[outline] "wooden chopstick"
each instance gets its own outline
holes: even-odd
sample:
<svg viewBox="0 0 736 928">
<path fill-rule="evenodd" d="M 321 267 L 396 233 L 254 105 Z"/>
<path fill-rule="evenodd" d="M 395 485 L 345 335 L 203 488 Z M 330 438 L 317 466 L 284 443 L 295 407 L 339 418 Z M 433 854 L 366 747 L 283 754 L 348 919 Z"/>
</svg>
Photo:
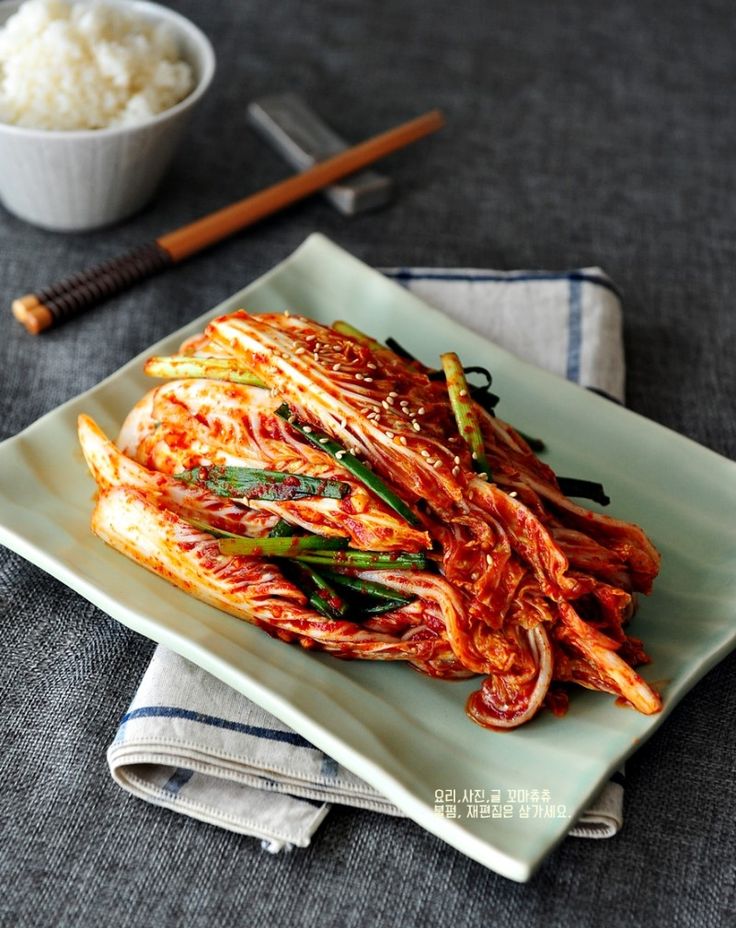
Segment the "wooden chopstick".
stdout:
<svg viewBox="0 0 736 928">
<path fill-rule="evenodd" d="M 445 121 L 440 111 L 433 110 L 419 117 L 371 138 L 317 164 L 307 170 L 168 233 L 125 254 L 67 278 L 51 286 L 15 299 L 12 304 L 13 315 L 33 334 L 37 334 L 74 316 L 105 299 L 162 270 L 175 264 L 274 213 L 308 196 L 441 128 Z"/>
</svg>

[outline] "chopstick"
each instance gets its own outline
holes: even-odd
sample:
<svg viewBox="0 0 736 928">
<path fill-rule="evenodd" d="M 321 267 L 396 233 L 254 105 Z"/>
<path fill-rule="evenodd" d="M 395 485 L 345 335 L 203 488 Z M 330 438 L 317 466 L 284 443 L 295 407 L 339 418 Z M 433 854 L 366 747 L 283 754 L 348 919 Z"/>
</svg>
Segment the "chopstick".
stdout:
<svg viewBox="0 0 736 928">
<path fill-rule="evenodd" d="M 159 237 L 124 254 L 66 278 L 53 285 L 15 299 L 12 304 L 13 315 L 31 334 L 38 334 L 65 321 L 142 280 L 174 265 L 249 226 L 400 149 L 436 131 L 444 125 L 444 118 L 439 110 L 434 110 L 373 137 L 319 163 L 309 169 Z"/>
</svg>

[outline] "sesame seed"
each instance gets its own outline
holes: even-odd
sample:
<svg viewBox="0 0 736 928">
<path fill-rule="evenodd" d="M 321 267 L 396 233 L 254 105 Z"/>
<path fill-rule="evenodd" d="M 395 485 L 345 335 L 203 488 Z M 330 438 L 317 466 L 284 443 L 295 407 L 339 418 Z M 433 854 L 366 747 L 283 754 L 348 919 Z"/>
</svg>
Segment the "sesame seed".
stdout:
<svg viewBox="0 0 736 928">
<path fill-rule="evenodd" d="M 296 355 L 300 355 L 306 352 L 306 349 L 302 346 L 298 347 L 295 352 Z"/>
<path fill-rule="evenodd" d="M 457 465 L 452 468 L 452 474 L 457 477 L 460 473 L 460 469 Z"/>
<path fill-rule="evenodd" d="M 356 380 L 360 381 L 363 380 L 363 375 L 359 373 L 356 373 L 355 376 Z"/>
<path fill-rule="evenodd" d="M 478 580 L 479 576 L 478 572 L 473 572 L 471 575 L 471 580 L 476 581 Z"/>
<path fill-rule="evenodd" d="M 394 398 L 398 396 L 398 394 L 394 391 L 390 391 L 388 395 L 390 397 Z"/>
<path fill-rule="evenodd" d="M 434 461 L 433 466 L 436 469 L 441 466 L 442 462 L 440 459 L 438 459 Z"/>
<path fill-rule="evenodd" d="M 387 402 L 392 405 L 394 403 L 394 399 L 392 394 L 389 394 L 387 398 Z"/>
<path fill-rule="evenodd" d="M 478 459 L 477 453 L 474 451 L 473 451 L 471 456 L 473 460 L 477 461 Z"/>
<path fill-rule="evenodd" d="M 409 405 L 408 401 L 404 400 L 401 400 L 399 403 L 400 407 L 404 408 L 409 406 L 407 405 Z"/>
<path fill-rule="evenodd" d="M 353 447 L 350 449 L 350 453 L 355 456 L 356 455 L 359 453 L 359 449 L 357 447 Z"/>
<path fill-rule="evenodd" d="M 468 395 L 467 390 L 461 389 L 463 390 L 460 390 L 458 395 L 462 397 L 466 397 Z"/>
<path fill-rule="evenodd" d="M 324 444 L 323 445 L 327 443 L 329 439 L 325 437 L 323 437 L 318 440 L 320 444 Z"/>
<path fill-rule="evenodd" d="M 492 558 L 490 554 L 486 554 L 486 562 L 489 566 L 493 564 Z"/>
<path fill-rule="evenodd" d="M 510 497 L 515 498 L 518 496 L 517 491 L 510 491 L 508 494 Z"/>
<path fill-rule="evenodd" d="M 481 478 L 480 479 L 487 481 L 488 479 L 488 475 L 484 472 L 482 472 L 477 475 Z"/>
<path fill-rule="evenodd" d="M 421 432 L 421 427 L 417 421 L 413 420 L 411 424 L 412 424 L 413 429 L 417 432 Z"/>
<path fill-rule="evenodd" d="M 391 409 L 389 405 L 385 400 L 381 402 L 381 405 L 387 410 Z"/>
<path fill-rule="evenodd" d="M 454 459 L 454 464 L 459 465 L 461 462 L 461 460 L 459 456 L 455 456 Z"/>
<path fill-rule="evenodd" d="M 310 426 L 306 425 L 304 426 L 303 427 L 303 431 L 308 434 L 312 432 L 312 428 Z"/>
<path fill-rule="evenodd" d="M 337 460 L 341 460 L 346 453 L 346 451 L 345 450 L 341 450 L 337 452 L 335 456 Z"/>
<path fill-rule="evenodd" d="M 364 377 L 364 382 L 368 383 L 372 383 L 373 382 L 373 378 L 371 377 Z"/>
<path fill-rule="evenodd" d="M 419 407 L 417 411 L 417 414 L 420 415 L 424 415 L 425 413 L 425 408 L 423 407 Z"/>
<path fill-rule="evenodd" d="M 426 458 L 430 458 L 430 456 L 429 452 L 425 449 L 421 449 L 421 455 Z"/>
<path fill-rule="evenodd" d="M 332 367 L 332 370 L 336 372 L 340 370 L 341 365 L 339 363 L 335 363 Z"/>
<path fill-rule="evenodd" d="M 407 441 L 405 437 L 402 435 L 400 436 L 399 437 L 399 441 L 400 441 L 402 445 L 406 446 L 407 445 Z"/>
<path fill-rule="evenodd" d="M 375 371 L 376 369 L 377 371 L 377 365 L 371 362 L 368 362 L 366 366 L 370 369 Z"/>
<path fill-rule="evenodd" d="M 389 430 L 388 429 L 385 433 L 386 437 L 392 439 L 395 437 L 393 432 Z"/>
<path fill-rule="evenodd" d="M 347 423 L 345 418 L 343 418 L 340 423 L 340 427 L 344 429 L 345 428 Z"/>
</svg>

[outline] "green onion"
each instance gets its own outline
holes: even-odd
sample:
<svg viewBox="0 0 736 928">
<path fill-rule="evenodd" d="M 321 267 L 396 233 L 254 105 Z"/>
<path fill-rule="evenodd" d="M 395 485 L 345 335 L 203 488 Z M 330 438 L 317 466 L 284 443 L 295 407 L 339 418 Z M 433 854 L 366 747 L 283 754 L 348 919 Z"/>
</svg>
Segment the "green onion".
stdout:
<svg viewBox="0 0 736 928">
<path fill-rule="evenodd" d="M 426 568 L 427 560 L 422 554 L 406 553 L 382 553 L 350 549 L 331 552 L 315 550 L 308 553 L 295 555 L 301 561 L 330 568 L 374 569 L 379 570 L 421 570 Z"/>
<path fill-rule="evenodd" d="M 491 415 L 495 417 L 495 408 L 499 401 L 499 396 L 489 391 L 492 384 L 492 376 L 489 370 L 480 366 L 467 366 L 462 369 L 465 374 L 481 374 L 487 382 L 481 387 L 469 383 L 467 388 L 474 401 Z M 396 355 L 409 362 L 415 362 L 416 358 L 411 354 L 393 338 L 386 338 L 386 344 Z M 540 453 L 546 449 L 546 445 L 542 440 L 519 431 L 519 433 L 533 451 Z M 430 370 L 426 373 L 430 381 L 446 380 L 446 372 L 442 370 Z"/>
<path fill-rule="evenodd" d="M 153 357 L 147 360 L 144 366 L 144 372 L 149 376 L 161 378 L 201 378 L 221 380 L 265 388 L 265 384 L 258 378 L 238 365 L 237 361 L 229 359 L 213 358 L 200 358 L 183 355 Z"/>
<path fill-rule="evenodd" d="M 492 382 L 492 376 L 488 369 L 478 366 L 464 366 L 463 370 L 464 374 L 479 373 L 485 377 L 486 382 L 482 387 L 468 383 L 467 388 L 474 401 L 492 416 L 495 416 L 495 407 L 501 399 L 489 390 Z M 431 370 L 427 375 L 429 380 L 435 382 L 446 381 L 447 377 L 444 370 Z"/>
<path fill-rule="evenodd" d="M 314 551 L 318 552 L 320 557 L 327 558 L 333 557 L 343 549 L 347 547 L 347 539 L 341 538 L 323 538 L 318 536 L 272 537 L 253 538 L 229 536 L 220 541 L 220 551 L 225 554 L 235 554 L 258 557 L 279 557 L 298 558 L 307 552 Z"/>
<path fill-rule="evenodd" d="M 226 530 L 217 528 L 204 521 L 192 519 L 186 519 L 190 524 L 199 529 L 207 532 L 219 538 L 240 539 L 251 537 L 241 534 L 234 533 Z M 294 526 L 281 518 L 271 530 L 266 537 L 271 538 L 290 537 L 294 535 Z"/>
<path fill-rule="evenodd" d="M 250 536 L 239 535 L 226 530 L 217 528 L 203 521 L 192 519 L 187 519 L 186 521 L 193 526 L 214 536 L 219 538 L 240 539 L 246 538 Z M 258 539 L 250 539 L 254 541 Z"/>
<path fill-rule="evenodd" d="M 392 337 L 388 337 L 386 340 L 387 347 L 402 359 L 408 362 L 416 362 L 417 359 L 409 352 L 405 349 Z"/>
<path fill-rule="evenodd" d="M 309 605 L 322 615 L 331 620 L 340 620 L 348 610 L 348 605 L 326 579 L 312 567 L 297 561 L 292 561 L 281 566 L 284 575 L 302 590 L 308 598 Z"/>
<path fill-rule="evenodd" d="M 294 535 L 294 527 L 290 523 L 283 519 L 279 519 L 279 520 L 270 531 L 268 537 L 289 537 Z"/>
<path fill-rule="evenodd" d="M 518 434 L 521 436 L 528 445 L 531 450 L 538 453 L 546 450 L 546 446 L 543 440 L 529 435 L 517 429 Z"/>
<path fill-rule="evenodd" d="M 476 418 L 469 387 L 460 361 L 456 353 L 448 352 L 441 356 L 442 367 L 445 373 L 450 401 L 460 434 L 471 450 L 477 469 L 480 473 L 485 473 L 488 478 L 492 479 L 490 467 L 486 458 L 482 435 Z"/>
<path fill-rule="evenodd" d="M 330 437 L 311 428 L 297 421 L 285 403 L 276 410 L 276 415 L 285 420 L 306 439 L 312 444 L 332 457 L 409 523 L 416 526 L 419 520 L 409 507 L 374 474 L 369 468 Z"/>
<path fill-rule="evenodd" d="M 368 607 L 361 610 L 364 615 L 378 615 L 401 608 L 409 603 L 402 600 L 387 600 Z"/>
<path fill-rule="evenodd" d="M 495 417 L 495 407 L 498 403 L 500 398 L 490 391 L 492 380 L 492 375 L 487 369 L 479 366 L 470 366 L 463 369 L 465 373 L 480 373 L 486 378 L 486 384 L 482 386 L 468 384 L 468 390 L 475 402 L 491 415 Z M 417 362 L 416 358 L 394 339 L 390 337 L 386 339 L 386 344 L 394 353 L 407 362 Z M 430 381 L 440 381 L 446 379 L 445 371 L 425 368 L 426 375 Z"/>
<path fill-rule="evenodd" d="M 428 562 L 423 554 L 399 552 L 393 553 L 373 552 L 347 548 L 347 539 L 315 536 L 249 538 L 227 536 L 220 541 L 220 549 L 223 554 L 263 557 L 275 557 L 292 558 L 312 564 L 335 568 L 347 567 L 358 569 L 403 569 L 416 570 L 425 568 Z"/>
<path fill-rule="evenodd" d="M 557 476 L 557 481 L 561 491 L 567 496 L 592 500 L 604 506 L 610 504 L 610 499 L 606 493 L 602 484 L 595 482 L 582 479 Z"/>
<path fill-rule="evenodd" d="M 373 581 L 364 580 L 360 578 L 331 572 L 328 575 L 330 580 L 337 585 L 358 593 L 362 593 L 374 598 L 395 602 L 399 602 L 403 605 L 411 603 L 415 597 L 406 596 L 387 586 Z"/>
<path fill-rule="evenodd" d="M 340 320 L 332 323 L 332 328 L 341 335 L 345 335 L 358 341 L 375 351 L 385 351 L 384 346 L 379 342 L 348 323 Z"/>
<path fill-rule="evenodd" d="M 199 466 L 173 475 L 179 480 L 187 484 L 206 487 L 210 492 L 222 497 L 270 500 L 290 500 L 316 496 L 342 500 L 350 491 L 350 485 L 343 482 L 298 474 L 232 466 Z"/>
</svg>

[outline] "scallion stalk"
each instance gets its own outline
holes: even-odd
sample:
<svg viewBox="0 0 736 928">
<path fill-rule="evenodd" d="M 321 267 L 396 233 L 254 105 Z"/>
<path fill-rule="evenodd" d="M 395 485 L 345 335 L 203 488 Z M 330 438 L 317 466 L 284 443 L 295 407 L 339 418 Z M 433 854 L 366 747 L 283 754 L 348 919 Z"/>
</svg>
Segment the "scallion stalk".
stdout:
<svg viewBox="0 0 736 928">
<path fill-rule="evenodd" d="M 348 323 L 339 319 L 332 324 L 333 329 L 340 334 L 350 337 L 360 342 L 375 351 L 386 351 L 385 347 L 379 342 Z"/>
<path fill-rule="evenodd" d="M 398 569 L 417 570 L 426 568 L 427 560 L 422 553 L 364 551 L 347 547 L 347 539 L 315 536 L 249 538 L 227 536 L 218 543 L 222 554 L 248 556 L 293 558 L 308 563 L 332 568 L 377 569 Z"/>
<path fill-rule="evenodd" d="M 199 466 L 175 474 L 175 478 L 186 484 L 202 486 L 218 496 L 237 499 L 241 498 L 267 500 L 291 500 L 317 496 L 335 499 L 342 499 L 350 493 L 350 485 L 344 482 L 305 475 L 233 466 Z"/>
<path fill-rule="evenodd" d="M 373 598 L 395 602 L 399 602 L 404 605 L 411 603 L 415 597 L 406 596 L 387 586 L 376 582 L 338 573 L 330 572 L 328 576 L 331 582 L 354 592 L 363 594 Z"/>
<path fill-rule="evenodd" d="M 427 561 L 423 554 L 407 553 L 386 553 L 362 551 L 354 549 L 333 551 L 314 550 L 303 554 L 299 553 L 295 556 L 308 563 L 335 569 L 344 568 L 386 570 L 424 570 L 427 565 Z"/>
<path fill-rule="evenodd" d="M 386 600 L 362 609 L 363 615 L 378 615 L 398 609 L 408 605 L 408 603 L 402 600 Z"/>
<path fill-rule="evenodd" d="M 417 525 L 419 520 L 409 507 L 376 475 L 363 463 L 332 438 L 301 423 L 292 415 L 288 405 L 284 404 L 276 410 L 276 415 L 285 420 L 309 442 L 332 457 L 381 499 L 391 508 L 412 525 Z"/>
<path fill-rule="evenodd" d="M 268 534 L 271 538 L 278 537 L 289 537 L 293 536 L 295 530 L 293 525 L 283 519 L 280 519 L 274 526 Z"/>
<path fill-rule="evenodd" d="M 213 526 L 204 521 L 189 518 L 185 520 L 199 530 L 204 531 L 218 538 L 241 539 L 250 537 L 248 536 L 240 535 Z"/>
<path fill-rule="evenodd" d="M 348 610 L 348 605 L 323 575 L 307 564 L 301 562 L 293 561 L 283 567 L 285 575 L 307 595 L 309 605 L 322 615 L 331 620 L 340 620 Z"/>
<path fill-rule="evenodd" d="M 473 406 L 473 401 L 461 362 L 456 353 L 448 352 L 441 356 L 442 366 L 446 376 L 449 397 L 460 435 L 469 447 L 477 470 L 481 473 L 485 473 L 488 479 L 492 479 L 490 467 L 486 458 L 483 439 Z"/>
<path fill-rule="evenodd" d="M 347 539 L 341 538 L 326 538 L 313 535 L 309 536 L 248 538 L 227 536 L 220 541 L 220 549 L 223 554 L 242 555 L 257 557 L 276 557 L 299 558 L 308 553 L 314 551 L 319 553 L 320 557 L 330 559 L 347 547 Z"/>
<path fill-rule="evenodd" d="M 144 371 L 148 376 L 167 379 L 192 378 L 198 379 L 203 378 L 221 380 L 258 387 L 265 388 L 265 384 L 256 376 L 240 367 L 237 361 L 224 358 L 201 358 L 185 355 L 176 355 L 172 356 L 160 356 L 149 358 L 144 365 Z"/>
</svg>

